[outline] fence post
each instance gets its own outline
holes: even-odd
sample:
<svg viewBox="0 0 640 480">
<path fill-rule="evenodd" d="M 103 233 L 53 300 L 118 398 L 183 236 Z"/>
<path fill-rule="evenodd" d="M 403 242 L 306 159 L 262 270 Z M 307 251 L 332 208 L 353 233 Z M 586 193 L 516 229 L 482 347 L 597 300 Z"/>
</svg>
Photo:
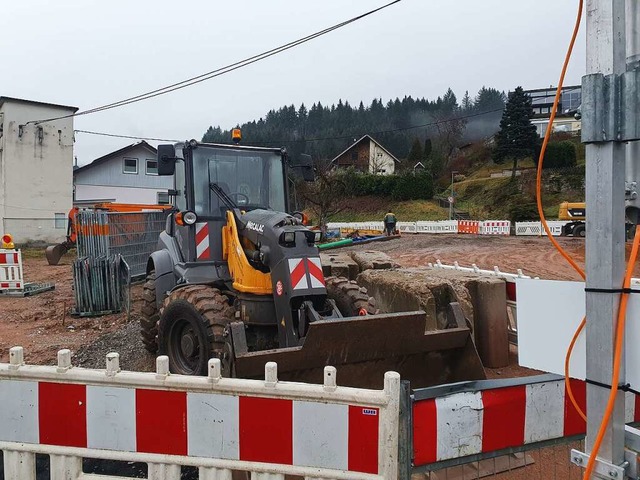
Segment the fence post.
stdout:
<svg viewBox="0 0 640 480">
<path fill-rule="evenodd" d="M 412 469 L 412 458 L 413 454 L 412 441 L 412 405 L 410 385 L 409 381 L 402 381 L 400 388 L 399 425 L 398 474 L 398 480 L 410 480 Z"/>
<path fill-rule="evenodd" d="M 5 450 L 3 453 L 4 457 L 4 480 L 36 480 L 35 454 L 31 453 Z"/>
<path fill-rule="evenodd" d="M 387 407 L 381 410 L 379 446 L 379 474 L 386 480 L 395 480 L 398 476 L 398 450 L 399 420 L 400 388 L 400 375 L 396 372 L 386 372 L 384 379 L 384 391 L 388 399 Z"/>
<path fill-rule="evenodd" d="M 148 464 L 148 480 L 180 480 L 181 476 L 181 465 L 155 464 Z"/>
<path fill-rule="evenodd" d="M 52 455 L 50 457 L 50 476 L 51 480 L 78 480 L 82 472 L 82 458 L 73 456 L 61 455 Z"/>
</svg>

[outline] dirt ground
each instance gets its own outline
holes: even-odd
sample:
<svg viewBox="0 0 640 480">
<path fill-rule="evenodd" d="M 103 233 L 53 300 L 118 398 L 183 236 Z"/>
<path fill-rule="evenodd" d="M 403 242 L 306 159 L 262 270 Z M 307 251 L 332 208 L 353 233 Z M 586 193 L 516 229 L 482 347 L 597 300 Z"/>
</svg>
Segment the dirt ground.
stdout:
<svg viewBox="0 0 640 480">
<path fill-rule="evenodd" d="M 138 331 L 138 317 L 142 288 L 140 284 L 133 286 L 131 291 L 133 306 L 130 316 L 125 313 L 93 318 L 82 318 L 72 315 L 73 301 L 71 265 L 73 257 L 68 255 L 56 266 L 48 266 L 42 251 L 29 250 L 24 253 L 24 271 L 26 282 L 55 282 L 55 290 L 30 297 L 0 297 L 0 362 L 7 362 L 9 348 L 18 344 L 25 348 L 25 362 L 32 364 L 54 364 L 58 349 L 71 348 L 73 364 L 93 368 L 103 368 L 105 354 L 114 350 L 121 354 L 121 367 L 130 370 L 151 371 L 154 367 L 154 357 L 142 348 Z M 579 276 L 560 256 L 546 238 L 498 237 L 451 235 L 404 235 L 400 239 L 355 247 L 355 249 L 384 251 L 404 267 L 424 266 L 439 259 L 444 263 L 458 262 L 464 266 L 476 265 L 484 270 L 498 266 L 502 271 L 515 273 L 519 268 L 528 275 L 549 279 L 579 280 Z M 564 446 L 554 449 L 543 449 L 530 454 L 535 461 L 534 465 L 498 475 L 499 479 L 512 480 L 524 478 L 570 478 Z M 489 378 L 505 378 L 531 375 L 539 372 L 522 368 L 517 365 L 517 351 L 514 346 L 511 351 L 511 364 L 508 368 L 487 371 Z M 580 265 L 584 267 L 584 239 L 560 238 L 559 242 L 572 254 Z M 450 470 L 446 478 L 478 478 L 477 473 L 467 472 L 457 476 Z M 446 477 L 431 475 L 433 480 Z"/>
</svg>

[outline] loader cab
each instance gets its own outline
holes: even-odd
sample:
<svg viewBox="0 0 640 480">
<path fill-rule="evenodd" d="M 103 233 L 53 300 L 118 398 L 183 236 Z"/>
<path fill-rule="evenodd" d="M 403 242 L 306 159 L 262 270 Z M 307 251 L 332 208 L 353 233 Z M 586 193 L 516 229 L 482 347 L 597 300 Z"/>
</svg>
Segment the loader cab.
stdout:
<svg viewBox="0 0 640 480">
<path fill-rule="evenodd" d="M 288 160 L 285 150 L 231 145 L 198 143 L 193 140 L 182 144 L 158 146 L 159 175 L 175 175 L 175 206 L 181 211 L 193 211 L 201 220 L 212 220 L 223 219 L 227 208 L 210 186 L 215 183 L 227 194 L 240 209 L 247 211 L 257 208 L 284 212 L 289 212 L 289 200 L 287 180 Z"/>
</svg>

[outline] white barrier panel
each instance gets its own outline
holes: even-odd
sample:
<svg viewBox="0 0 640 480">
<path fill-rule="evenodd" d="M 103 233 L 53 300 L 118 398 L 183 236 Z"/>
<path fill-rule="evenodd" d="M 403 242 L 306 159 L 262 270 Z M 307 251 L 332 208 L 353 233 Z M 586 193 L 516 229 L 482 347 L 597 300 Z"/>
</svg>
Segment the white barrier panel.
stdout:
<svg viewBox="0 0 640 480">
<path fill-rule="evenodd" d="M 396 227 L 400 232 L 405 233 L 417 233 L 417 227 L 416 222 L 398 222 L 396 226 Z"/>
<path fill-rule="evenodd" d="M 486 221 L 482 221 L 480 227 L 480 235 L 510 235 L 511 222 L 503 220 L 490 220 Z"/>
<path fill-rule="evenodd" d="M 0 249 L 0 293 L 22 292 L 24 288 L 23 269 L 22 264 L 21 251 L 12 249 Z"/>
<path fill-rule="evenodd" d="M 431 233 L 435 234 L 448 233 L 458 233 L 458 222 L 455 220 L 448 220 L 446 221 L 422 221 L 416 222 L 416 227 L 417 233 Z"/>
<path fill-rule="evenodd" d="M 517 283 L 518 297 L 518 351 L 520 365 L 553 373 L 564 375 L 564 364 L 566 352 L 574 333 L 585 314 L 585 284 L 580 282 L 518 279 Z M 634 390 L 640 390 L 640 349 L 632 347 L 640 343 L 640 322 L 636 321 L 640 314 L 640 296 L 631 294 L 628 303 L 625 341 L 633 348 L 625 348 L 626 366 L 626 380 Z M 586 364 L 585 335 L 580 335 L 573 352 L 570 369 L 571 378 L 585 379 Z"/>
<path fill-rule="evenodd" d="M 107 354 L 107 371 L 71 367 L 69 349 L 58 353 L 58 367 L 24 365 L 22 347 L 13 347 L 10 353 L 10 364 L 0 364 L 0 449 L 4 452 L 5 474 L 9 480 L 35 480 L 35 453 L 50 454 L 52 479 L 81 479 L 82 457 L 149 463 L 149 477 L 155 479 L 180 479 L 180 465 L 200 467 L 200 478 L 231 479 L 231 470 L 247 471 L 259 478 L 283 480 L 285 475 L 298 475 L 306 479 L 397 480 L 400 377 L 396 372 L 386 372 L 382 391 L 336 386 L 336 368 L 326 366 L 324 386 L 277 381 L 277 364 L 270 362 L 265 365 L 265 381 L 221 378 L 219 359 L 209 361 L 209 377 L 192 377 L 168 374 L 168 357 L 158 357 L 156 373 L 120 372 L 118 353 Z"/>
<path fill-rule="evenodd" d="M 543 229 L 541 222 L 516 222 L 515 227 L 516 235 L 521 236 L 541 236 L 546 234 Z M 562 227 L 569 222 L 565 221 L 548 221 L 547 223 L 553 236 L 562 236 Z"/>
</svg>

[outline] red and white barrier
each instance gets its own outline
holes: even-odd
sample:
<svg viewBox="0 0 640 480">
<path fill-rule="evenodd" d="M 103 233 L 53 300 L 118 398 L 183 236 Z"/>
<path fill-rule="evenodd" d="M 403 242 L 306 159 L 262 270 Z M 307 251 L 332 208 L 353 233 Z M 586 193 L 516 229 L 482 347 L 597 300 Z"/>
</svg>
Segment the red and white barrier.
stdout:
<svg viewBox="0 0 640 480">
<path fill-rule="evenodd" d="M 107 371 L 71 368 L 69 350 L 59 352 L 59 367 L 23 366 L 21 347 L 11 349 L 11 364 L 0 364 L 0 448 L 4 451 L 69 456 L 60 468 L 75 469 L 84 457 L 147 462 L 154 465 L 177 465 L 198 466 L 210 475 L 202 478 L 231 478 L 230 470 L 239 470 L 272 475 L 269 479 L 284 479 L 285 474 L 328 479 L 397 479 L 397 464 L 400 378 L 393 372 L 385 374 L 385 389 L 381 391 L 336 387 L 336 369 L 326 366 L 324 385 L 278 382 L 276 363 L 268 363 L 265 368 L 265 381 L 221 378 L 219 360 L 210 360 L 210 377 L 188 377 L 168 374 L 168 357 L 159 357 L 157 373 L 119 372 L 117 353 L 107 355 Z M 34 459 L 29 457 L 26 464 L 10 464 L 8 470 L 20 473 L 13 478 L 33 478 L 29 467 Z M 5 455 L 5 462 L 24 462 L 24 456 Z M 180 478 L 156 475 L 152 478 Z M 81 478 L 71 475 L 57 478 Z"/>
<path fill-rule="evenodd" d="M 511 221 L 502 221 L 490 220 L 481 222 L 480 231 L 479 233 L 482 235 L 510 235 Z"/>
<path fill-rule="evenodd" d="M 0 249 L 0 294 L 9 294 L 24 291 L 24 282 L 21 252 L 20 250 L 6 249 Z"/>
<path fill-rule="evenodd" d="M 582 434 L 586 432 L 586 425 L 570 401 L 565 389 L 564 378 L 559 380 L 478 391 L 467 391 L 414 402 L 413 410 L 413 423 L 414 465 L 425 465 L 457 458 L 486 453 Z M 640 398 L 632 393 L 626 393 L 626 423 L 640 421 Z M 586 404 L 586 384 L 582 381 L 572 380 L 572 390 L 579 405 L 584 409 Z"/>
</svg>

